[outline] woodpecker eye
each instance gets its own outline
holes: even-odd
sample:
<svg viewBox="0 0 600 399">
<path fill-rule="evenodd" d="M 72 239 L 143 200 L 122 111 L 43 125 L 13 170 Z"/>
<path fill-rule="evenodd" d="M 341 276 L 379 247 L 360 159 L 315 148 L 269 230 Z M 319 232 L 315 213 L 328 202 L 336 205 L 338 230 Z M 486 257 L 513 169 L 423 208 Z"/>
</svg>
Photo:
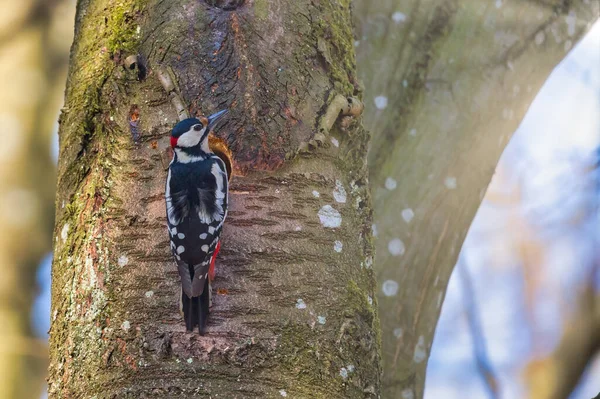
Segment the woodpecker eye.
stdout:
<svg viewBox="0 0 600 399">
<path fill-rule="evenodd" d="M 203 126 L 199 124 L 197 124 L 193 126 L 193 128 L 195 131 L 199 131 L 202 130 Z"/>
</svg>

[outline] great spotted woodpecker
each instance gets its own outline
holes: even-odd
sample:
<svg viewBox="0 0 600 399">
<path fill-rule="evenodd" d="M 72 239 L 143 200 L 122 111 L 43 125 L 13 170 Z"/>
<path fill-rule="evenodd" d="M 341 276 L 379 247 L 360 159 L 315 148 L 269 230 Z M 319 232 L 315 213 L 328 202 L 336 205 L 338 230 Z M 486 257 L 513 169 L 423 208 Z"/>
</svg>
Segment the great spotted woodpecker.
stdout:
<svg viewBox="0 0 600 399">
<path fill-rule="evenodd" d="M 192 332 L 197 325 L 202 336 L 205 332 L 211 299 L 211 282 L 214 277 L 214 262 L 220 247 L 219 240 L 223 224 L 227 214 L 228 188 L 228 177 L 224 162 L 209 149 L 208 136 L 211 129 L 227 111 L 223 110 L 208 117 L 191 118 L 181 121 L 173 128 L 171 136 L 171 145 L 174 151 L 174 155 L 169 167 L 165 193 L 167 217 L 171 249 L 176 261 L 182 285 L 180 308 L 184 315 L 187 330 Z"/>
</svg>

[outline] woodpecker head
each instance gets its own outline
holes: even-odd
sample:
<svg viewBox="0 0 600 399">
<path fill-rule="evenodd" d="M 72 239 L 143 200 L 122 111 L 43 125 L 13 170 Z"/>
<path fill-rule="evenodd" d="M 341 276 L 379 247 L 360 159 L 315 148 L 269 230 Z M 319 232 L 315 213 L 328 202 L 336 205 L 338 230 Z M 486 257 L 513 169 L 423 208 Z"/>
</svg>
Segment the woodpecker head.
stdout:
<svg viewBox="0 0 600 399">
<path fill-rule="evenodd" d="M 172 131 L 171 138 L 171 146 L 175 149 L 185 149 L 199 146 L 206 152 L 208 152 L 208 134 L 220 118 L 227 113 L 227 110 L 222 110 L 208 117 L 190 118 L 183 120 L 176 124 Z"/>
</svg>

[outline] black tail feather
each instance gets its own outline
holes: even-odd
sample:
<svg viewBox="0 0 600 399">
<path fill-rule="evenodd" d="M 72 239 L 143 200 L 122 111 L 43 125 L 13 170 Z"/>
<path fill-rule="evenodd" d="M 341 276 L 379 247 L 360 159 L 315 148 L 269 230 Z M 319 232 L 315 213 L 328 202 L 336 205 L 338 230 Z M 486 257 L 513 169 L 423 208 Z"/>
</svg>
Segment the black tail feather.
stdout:
<svg viewBox="0 0 600 399">
<path fill-rule="evenodd" d="M 182 295 L 181 302 L 187 331 L 192 332 L 196 326 L 198 326 L 200 335 L 204 335 L 208 319 L 209 311 L 209 301 L 210 303 L 209 292 L 210 288 L 207 280 L 202 294 L 198 297 L 189 298 L 182 290 Z"/>
<path fill-rule="evenodd" d="M 204 335 L 208 319 L 209 311 L 209 307 L 210 297 L 209 299 L 210 291 L 210 286 L 207 278 L 203 292 L 199 298 L 198 315 L 199 334 Z"/>
</svg>

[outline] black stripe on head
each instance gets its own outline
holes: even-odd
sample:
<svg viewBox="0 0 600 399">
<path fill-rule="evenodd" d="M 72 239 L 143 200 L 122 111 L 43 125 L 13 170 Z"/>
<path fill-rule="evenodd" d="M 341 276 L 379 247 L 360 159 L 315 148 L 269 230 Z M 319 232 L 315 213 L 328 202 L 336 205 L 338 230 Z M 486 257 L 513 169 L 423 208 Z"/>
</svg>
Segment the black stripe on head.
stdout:
<svg viewBox="0 0 600 399">
<path fill-rule="evenodd" d="M 183 120 L 176 124 L 172 131 L 171 135 L 174 137 L 179 137 L 183 134 L 189 131 L 194 125 L 198 124 L 202 125 L 202 123 L 199 119 L 195 118 L 188 118 L 184 120 Z"/>
</svg>

